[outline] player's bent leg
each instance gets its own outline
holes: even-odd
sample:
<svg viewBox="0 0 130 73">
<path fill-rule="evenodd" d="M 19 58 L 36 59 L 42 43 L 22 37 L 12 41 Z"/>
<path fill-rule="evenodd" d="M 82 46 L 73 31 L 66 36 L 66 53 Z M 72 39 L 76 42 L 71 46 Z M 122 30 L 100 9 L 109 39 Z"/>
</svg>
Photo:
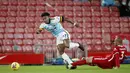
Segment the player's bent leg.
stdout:
<svg viewBox="0 0 130 73">
<path fill-rule="evenodd" d="M 64 44 L 66 48 L 69 48 L 70 44 L 70 40 L 68 39 L 64 39 L 63 41 L 63 45 Z"/>
<path fill-rule="evenodd" d="M 84 47 L 81 43 L 77 43 L 79 44 L 79 48 L 83 51 L 85 50 Z"/>
<path fill-rule="evenodd" d="M 64 39 L 63 42 L 66 47 L 71 49 L 74 48 L 80 48 L 83 52 L 84 50 L 84 48 L 82 44 L 78 43 L 70 42 L 70 40 L 68 39 Z"/>
<path fill-rule="evenodd" d="M 62 55 L 64 52 L 65 47 L 64 44 L 58 44 L 57 47 L 58 50 L 60 55 Z"/>
</svg>

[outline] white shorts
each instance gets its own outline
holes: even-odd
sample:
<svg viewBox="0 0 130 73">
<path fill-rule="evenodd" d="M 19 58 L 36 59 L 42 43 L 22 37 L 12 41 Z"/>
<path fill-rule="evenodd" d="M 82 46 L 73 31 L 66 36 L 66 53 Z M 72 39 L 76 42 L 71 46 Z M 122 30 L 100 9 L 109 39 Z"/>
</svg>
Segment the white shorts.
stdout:
<svg viewBox="0 0 130 73">
<path fill-rule="evenodd" d="M 63 32 L 59 33 L 58 37 L 56 39 L 56 45 L 61 44 L 63 44 L 63 40 L 66 39 L 70 39 L 70 34 L 66 31 L 67 32 Z"/>
</svg>

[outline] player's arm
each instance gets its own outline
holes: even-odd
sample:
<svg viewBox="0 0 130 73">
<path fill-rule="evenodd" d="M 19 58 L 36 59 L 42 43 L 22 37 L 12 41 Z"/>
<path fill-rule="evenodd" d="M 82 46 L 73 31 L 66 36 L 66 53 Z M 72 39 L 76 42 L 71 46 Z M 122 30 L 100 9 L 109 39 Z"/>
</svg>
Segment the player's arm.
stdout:
<svg viewBox="0 0 130 73">
<path fill-rule="evenodd" d="M 68 22 L 77 27 L 78 27 L 78 23 L 71 20 L 66 17 L 61 18 L 65 20 L 64 21 Z"/>
<path fill-rule="evenodd" d="M 44 23 L 42 23 L 39 28 L 36 32 L 36 34 L 40 34 L 42 31 L 43 29 L 44 31 Z"/>
<path fill-rule="evenodd" d="M 44 28 L 39 28 L 36 32 L 36 34 L 40 34 Z"/>
<path fill-rule="evenodd" d="M 120 66 L 120 61 L 119 56 L 119 52 L 116 52 L 115 55 L 115 60 L 114 58 L 115 62 L 115 69 L 118 69 Z"/>
</svg>

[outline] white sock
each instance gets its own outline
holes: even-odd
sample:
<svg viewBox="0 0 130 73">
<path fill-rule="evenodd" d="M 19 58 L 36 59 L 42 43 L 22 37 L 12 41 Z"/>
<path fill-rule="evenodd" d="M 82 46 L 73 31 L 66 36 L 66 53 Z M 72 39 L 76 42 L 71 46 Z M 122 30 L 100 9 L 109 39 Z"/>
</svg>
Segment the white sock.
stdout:
<svg viewBox="0 0 130 73">
<path fill-rule="evenodd" d="M 62 56 L 62 58 L 70 64 L 73 63 L 72 61 L 66 53 L 63 53 Z"/>
<path fill-rule="evenodd" d="M 79 44 L 77 43 L 70 42 L 69 47 L 70 49 L 74 48 L 78 48 L 79 46 Z"/>
</svg>

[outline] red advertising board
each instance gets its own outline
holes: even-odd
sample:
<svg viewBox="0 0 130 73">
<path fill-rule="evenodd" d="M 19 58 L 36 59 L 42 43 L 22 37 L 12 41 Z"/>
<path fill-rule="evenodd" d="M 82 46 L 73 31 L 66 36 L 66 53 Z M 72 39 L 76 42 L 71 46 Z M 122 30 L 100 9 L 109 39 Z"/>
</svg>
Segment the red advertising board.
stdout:
<svg viewBox="0 0 130 73">
<path fill-rule="evenodd" d="M 0 54 L 0 64 L 11 64 L 13 62 L 17 62 L 21 64 L 43 64 L 44 62 L 44 54 Z"/>
</svg>

